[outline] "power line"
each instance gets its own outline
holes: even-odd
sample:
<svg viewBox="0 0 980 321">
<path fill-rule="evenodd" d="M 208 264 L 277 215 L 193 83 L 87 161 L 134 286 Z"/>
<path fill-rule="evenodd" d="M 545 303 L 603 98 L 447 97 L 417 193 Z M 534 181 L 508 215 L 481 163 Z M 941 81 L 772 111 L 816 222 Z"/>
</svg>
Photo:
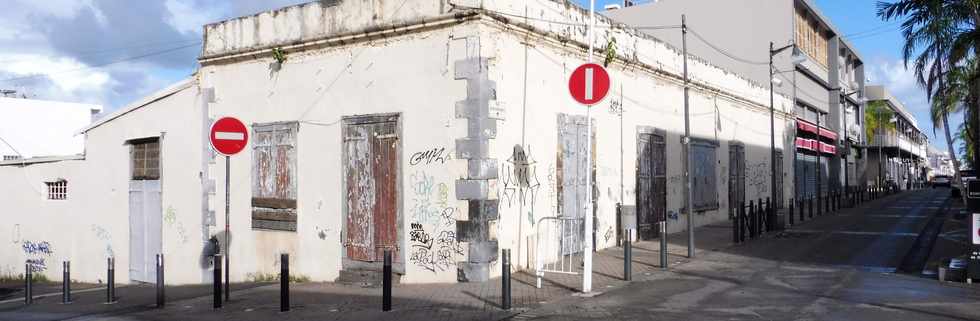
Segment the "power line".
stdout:
<svg viewBox="0 0 980 321">
<path fill-rule="evenodd" d="M 182 40 L 160 41 L 127 46 L 118 47 L 103 49 L 68 52 L 70 54 L 75 54 L 71 57 L 76 58 L 96 56 L 107 53 L 131 49 L 135 49 L 155 47 L 162 45 L 179 45 L 199 43 L 201 42 L 198 40 L 189 40 L 186 39 Z M 0 60 L 0 64 L 8 64 L 35 60 L 35 58 L 25 58 L 23 59 L 16 59 Z"/>
<path fill-rule="evenodd" d="M 552 20 L 527 16 L 499 11 L 489 9 L 458 5 L 454 6 L 458 8 L 474 10 L 480 10 L 496 14 L 513 18 L 530 20 L 559 25 L 572 26 L 587 27 L 590 25 L 586 23 L 581 23 L 564 21 Z M 623 28 L 627 28 L 645 30 L 674 29 L 678 29 L 682 27 L 679 25 L 662 25 L 640 26 L 631 26 L 626 24 L 619 23 L 615 24 L 611 24 L 608 26 L 603 26 L 597 25 L 594 27 L 604 29 Z"/>
<path fill-rule="evenodd" d="M 119 63 L 131 61 L 168 53 L 196 46 L 202 43 L 198 40 L 197 42 L 190 44 L 153 52 L 112 61 L 105 63 L 61 71 L 44 74 L 37 74 L 26 76 L 17 77 L 0 80 L 0 82 L 6 82 L 30 79 L 40 77 L 49 76 L 86 70 L 95 69 Z"/>
<path fill-rule="evenodd" d="M 865 34 L 888 27 L 893 26 L 902 22 L 902 21 L 899 20 L 882 25 L 872 28 L 867 29 L 862 31 L 855 32 L 848 34 L 843 35 L 841 36 L 847 38 Z"/>
<path fill-rule="evenodd" d="M 765 62 L 755 61 L 739 57 L 728 52 L 713 44 L 707 40 L 693 29 L 692 30 L 689 26 L 688 29 L 695 37 L 708 46 L 718 52 L 734 60 L 745 63 L 755 65 L 768 65 L 770 62 Z"/>
</svg>

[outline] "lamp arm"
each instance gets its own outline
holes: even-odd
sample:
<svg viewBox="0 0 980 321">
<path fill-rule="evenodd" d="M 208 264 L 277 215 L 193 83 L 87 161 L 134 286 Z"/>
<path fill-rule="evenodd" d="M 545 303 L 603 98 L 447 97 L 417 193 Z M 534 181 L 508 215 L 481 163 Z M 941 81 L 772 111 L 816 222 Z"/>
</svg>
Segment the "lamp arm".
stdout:
<svg viewBox="0 0 980 321">
<path fill-rule="evenodd" d="M 791 48 L 796 45 L 794 44 L 790 44 L 779 48 L 770 50 L 770 55 L 773 56 L 787 49 Z"/>
</svg>

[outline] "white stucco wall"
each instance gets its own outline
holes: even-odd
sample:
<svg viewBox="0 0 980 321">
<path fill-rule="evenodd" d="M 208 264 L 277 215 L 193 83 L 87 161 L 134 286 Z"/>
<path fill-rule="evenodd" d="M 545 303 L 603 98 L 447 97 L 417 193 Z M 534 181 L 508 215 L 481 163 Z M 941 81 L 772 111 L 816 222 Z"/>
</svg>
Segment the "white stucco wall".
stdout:
<svg viewBox="0 0 980 321">
<path fill-rule="evenodd" d="M 204 65 L 201 72 L 204 86 L 215 88 L 216 103 L 212 104 L 211 117 L 234 116 L 249 124 L 288 121 L 299 121 L 297 142 L 298 212 L 297 232 L 251 230 L 251 147 L 232 159 L 231 221 L 232 231 L 232 281 L 245 280 L 257 275 L 278 273 L 278 253 L 291 253 L 291 273 L 327 281 L 336 279 L 341 268 L 344 204 L 347 194 L 343 189 L 341 132 L 344 116 L 399 113 L 399 181 L 401 229 L 399 264 L 411 261 L 412 249 L 408 236 L 412 223 L 422 223 L 430 235 L 436 236 L 442 231 L 455 232 L 455 223 L 421 219 L 432 211 L 448 209 L 456 215 L 466 210 L 466 203 L 455 199 L 454 181 L 465 171 L 465 162 L 460 160 L 412 165 L 410 161 L 412 154 L 443 147 L 447 156 L 452 154 L 454 138 L 459 137 L 467 124 L 453 115 L 454 102 L 465 98 L 465 82 L 453 79 L 453 62 L 465 56 L 466 46 L 449 45 L 453 38 L 477 34 L 476 26 L 458 26 L 427 32 L 396 36 L 375 41 L 291 54 L 278 72 L 270 72 L 271 57 L 231 64 Z M 452 282 L 456 280 L 456 257 L 448 259 L 449 265 L 407 264 L 402 282 Z M 218 209 L 218 225 L 223 226 L 223 184 L 218 184 L 214 208 Z M 224 178 L 223 160 L 211 167 L 219 183 Z"/>
<path fill-rule="evenodd" d="M 116 279 L 118 283 L 129 283 L 129 200 L 130 154 L 129 140 L 150 137 L 161 137 L 162 208 L 163 222 L 162 229 L 163 253 L 166 257 L 167 281 L 174 284 L 203 282 L 203 269 L 193 264 L 200 260 L 202 246 L 201 191 L 200 163 L 202 148 L 200 141 L 201 132 L 193 124 L 201 122 L 197 104 L 197 86 L 187 86 L 176 93 L 139 108 L 113 115 L 115 119 L 88 130 L 86 134 L 86 154 L 84 159 L 17 166 L 0 166 L 0 190 L 9 196 L 0 215 L 4 222 L 1 229 L 11 240 L 0 253 L 0 274 L 22 274 L 24 259 L 45 259 L 46 267 L 44 272 L 49 279 L 58 280 L 61 276 L 61 260 L 72 260 L 72 279 L 87 282 L 105 282 L 106 258 L 113 255 L 116 259 Z M 45 181 L 63 178 L 68 181 L 68 200 L 47 200 Z M 46 242 L 50 252 L 42 254 L 24 247 L 26 242 L 37 244 Z"/>
</svg>

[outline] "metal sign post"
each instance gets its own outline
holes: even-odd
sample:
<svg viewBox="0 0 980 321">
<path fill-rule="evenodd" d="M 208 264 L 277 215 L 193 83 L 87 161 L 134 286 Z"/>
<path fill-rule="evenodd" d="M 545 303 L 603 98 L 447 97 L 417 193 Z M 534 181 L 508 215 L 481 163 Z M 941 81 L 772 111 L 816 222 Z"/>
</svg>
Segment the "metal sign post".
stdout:
<svg viewBox="0 0 980 321">
<path fill-rule="evenodd" d="M 230 205 L 230 156 L 237 154 L 247 145 L 248 139 L 248 129 L 240 120 L 230 117 L 224 117 L 214 122 L 211 127 L 210 132 L 210 142 L 215 151 L 225 156 L 225 224 L 224 247 L 224 300 L 228 301 L 230 297 Z M 220 264 L 218 261 L 214 264 Z"/>
</svg>

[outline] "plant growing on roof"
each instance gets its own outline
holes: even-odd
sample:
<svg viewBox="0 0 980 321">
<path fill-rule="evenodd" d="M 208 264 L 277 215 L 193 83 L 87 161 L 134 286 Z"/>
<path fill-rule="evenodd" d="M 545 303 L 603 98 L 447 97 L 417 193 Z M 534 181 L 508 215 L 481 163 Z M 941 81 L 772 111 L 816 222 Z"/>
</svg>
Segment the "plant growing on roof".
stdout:
<svg viewBox="0 0 980 321">
<path fill-rule="evenodd" d="M 287 58 L 284 51 L 280 48 L 277 47 L 272 49 L 272 56 L 276 61 L 277 63 L 281 64 L 285 62 Z"/>
<path fill-rule="evenodd" d="M 610 37 L 605 48 L 603 67 L 607 67 L 615 60 L 616 56 L 616 37 Z"/>
</svg>

